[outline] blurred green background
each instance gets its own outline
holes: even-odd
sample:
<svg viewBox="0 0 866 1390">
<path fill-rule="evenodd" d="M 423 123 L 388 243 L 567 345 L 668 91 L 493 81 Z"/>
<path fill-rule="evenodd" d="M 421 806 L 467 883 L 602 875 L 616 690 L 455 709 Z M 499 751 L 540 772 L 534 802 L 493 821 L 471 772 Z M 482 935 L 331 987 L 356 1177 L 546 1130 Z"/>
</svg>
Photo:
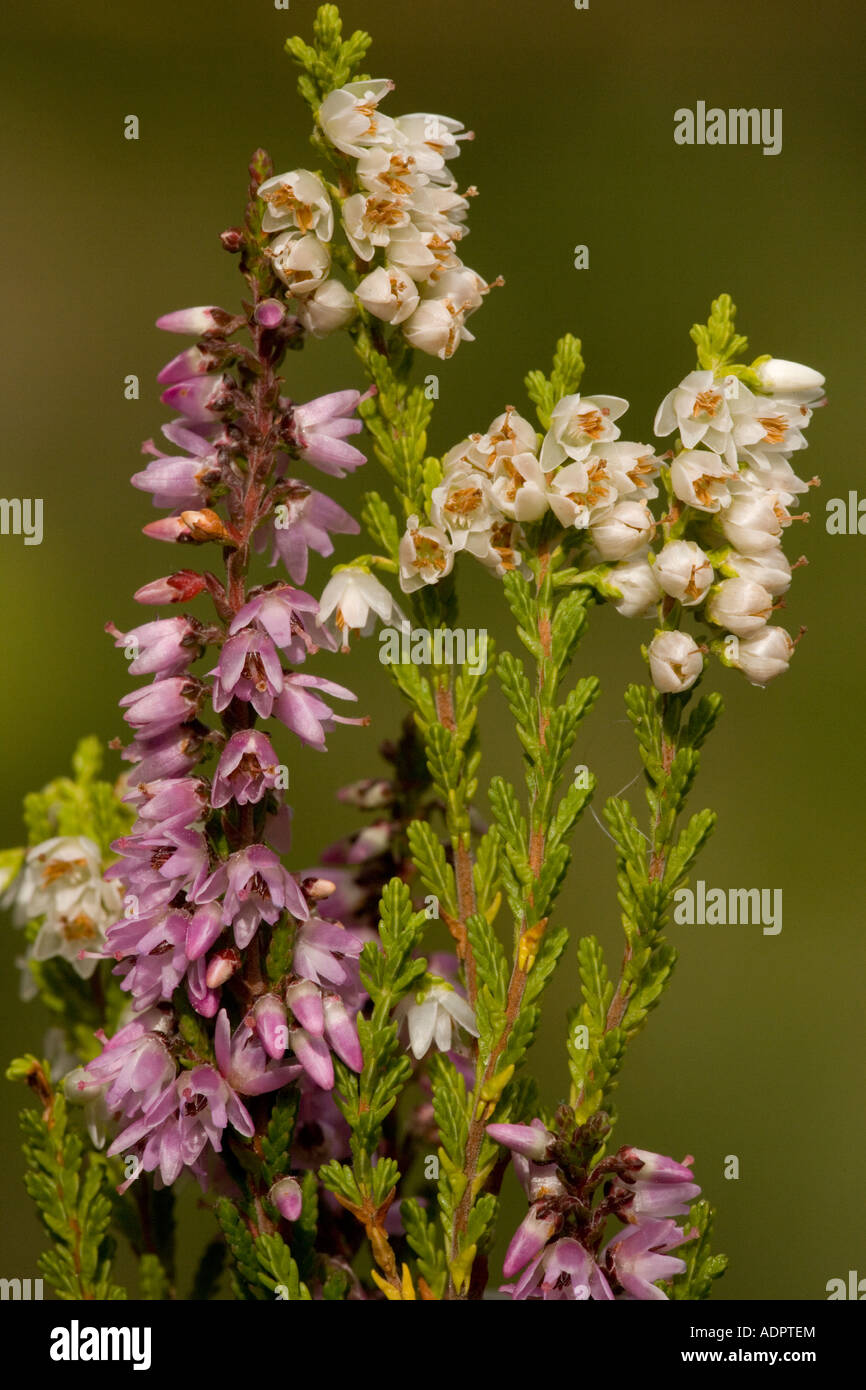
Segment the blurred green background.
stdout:
<svg viewBox="0 0 866 1390">
<path fill-rule="evenodd" d="M 371 72 L 397 80 L 390 111 L 434 110 L 457 116 L 478 133 L 456 165 L 461 184 L 478 184 L 465 258 L 487 276 L 507 279 L 471 323 L 478 339 L 448 364 L 422 363 L 441 377 L 432 448 L 439 453 L 510 403 L 525 410 L 524 371 L 547 363 L 556 337 L 568 329 L 583 337 L 587 388 L 628 397 L 625 437 L 648 439 L 657 401 L 694 364 L 687 330 L 723 289 L 735 297 L 752 349 L 812 363 L 826 373 L 831 406 L 814 418 L 807 472 L 822 476 L 811 525 L 786 542 L 811 561 L 795 578 L 786 625 L 809 627 L 788 677 L 762 692 L 714 665 L 728 713 L 707 748 L 692 808 L 715 806 L 720 821 L 698 870 L 709 885 L 782 887 L 785 929 L 774 938 L 753 927 L 673 928 L 681 956 L 672 988 L 630 1057 L 619 1093 L 619 1141 L 674 1154 L 695 1153 L 697 1178 L 720 1209 L 715 1244 L 732 1258 L 717 1298 L 823 1299 L 827 1280 L 866 1265 L 862 1212 L 852 1203 L 863 1146 L 862 826 L 863 538 L 826 535 L 824 503 L 861 486 L 858 408 L 863 367 L 862 186 L 858 140 L 865 90 L 855 36 L 861 7 L 835 0 L 796 13 L 784 3 L 598 0 L 579 12 L 566 0 L 511 5 L 445 0 L 431 6 L 349 0 L 344 19 L 374 33 Z M 42 496 L 46 535 L 41 548 L 0 536 L 4 634 L 0 714 L 3 778 L 0 845 L 20 843 L 20 798 L 66 768 L 77 736 L 123 732 L 115 704 L 128 687 L 125 664 L 101 629 L 142 620 L 130 592 L 172 562 L 139 531 L 156 513 L 128 484 L 141 442 L 165 419 L 152 378 L 177 345 L 151 327 L 159 313 L 190 303 L 232 303 L 234 272 L 216 234 L 241 216 L 248 156 L 262 142 L 281 169 L 306 162 L 308 122 L 282 42 L 293 31 L 309 35 L 314 5 L 295 0 L 287 13 L 266 1 L 63 5 L 8 9 L 0 91 L 7 205 L 2 496 Z M 351 809 L 333 802 L 336 785 L 378 771 L 377 744 L 394 730 L 402 711 L 370 643 L 345 664 L 335 656 L 319 669 L 355 687 L 373 726 L 332 735 L 329 757 L 291 750 L 297 867 L 314 862 L 323 843 L 357 824 Z M 579 653 L 580 670 L 597 672 L 604 688 L 578 754 L 600 776 L 599 801 L 633 779 L 639 767 L 621 701 L 625 681 L 644 678 L 638 647 L 647 630 L 604 611 Z M 612 967 L 620 955 L 612 846 L 589 815 L 576 833 L 574 869 L 559 912 L 605 941 Z M 709 105 L 784 108 L 784 149 L 775 159 L 754 148 L 680 148 L 673 143 L 673 111 L 702 99 Z M 21 1191 L 14 1114 L 20 1096 L 5 1082 L 2 1095 L 3 1274 L 33 1274 L 41 1237 Z M 552 986 L 536 1060 L 548 1101 L 564 1093 L 563 1013 L 576 994 L 576 961 L 569 951 Z M 16 937 L 4 922 L 1 1054 L 39 1048 L 44 1020 L 17 1000 Z M 347 346 L 330 344 L 289 359 L 294 398 L 361 381 Z M 486 774 L 518 775 L 520 763 L 501 704 L 492 696 L 486 720 Z M 474 569 L 465 581 L 465 624 L 501 629 L 499 588 Z M 349 506 L 371 476 L 361 476 L 325 488 Z M 141 376 L 142 400 L 124 401 L 125 374 Z M 590 269 L 572 269 L 575 244 L 589 246 Z M 140 140 L 123 139 L 125 115 L 140 117 Z M 722 1176 L 728 1154 L 740 1156 L 739 1181 Z M 328 570 L 320 561 L 309 583 L 318 592 Z"/>
</svg>

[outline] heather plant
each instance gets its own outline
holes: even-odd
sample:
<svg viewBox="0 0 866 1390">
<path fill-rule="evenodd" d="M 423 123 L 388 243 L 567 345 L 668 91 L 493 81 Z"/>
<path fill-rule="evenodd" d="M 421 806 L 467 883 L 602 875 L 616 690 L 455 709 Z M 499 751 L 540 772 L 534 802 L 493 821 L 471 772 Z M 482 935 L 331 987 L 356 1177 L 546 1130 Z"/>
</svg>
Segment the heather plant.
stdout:
<svg viewBox="0 0 866 1390">
<path fill-rule="evenodd" d="M 133 596 L 157 616 L 108 631 L 140 684 L 120 701 L 132 740 L 110 744 L 126 768 L 103 781 L 105 748 L 92 736 L 78 744 L 71 773 L 26 798 L 27 845 L 0 858 L 4 903 L 22 934 L 22 996 L 39 997 L 56 1021 L 39 1054 L 17 1058 L 9 1070 L 36 1098 L 23 1112 L 27 1187 L 49 1235 L 40 1269 L 59 1298 L 125 1298 L 112 1267 L 118 1239 L 139 1259 L 139 1297 L 209 1299 L 228 1284 L 236 1299 L 477 1299 L 498 1286 L 512 1299 L 702 1299 L 726 1264 L 710 1247 L 712 1216 L 691 1165 L 613 1139 L 615 1088 L 631 1044 L 670 985 L 676 954 L 665 929 L 715 820 L 711 810 L 685 811 L 722 699 L 700 691 L 717 659 L 760 688 L 786 670 L 798 641 L 774 620 L 795 569 L 782 544 L 808 482 L 793 472 L 824 378 L 807 367 L 765 355 L 750 361 L 727 294 L 691 332 L 697 361 L 659 406 L 652 445 L 623 438 L 626 399 L 583 389 L 582 343 L 568 334 L 557 343 L 549 371 L 529 371 L 523 412 L 511 406 L 440 455 L 431 452 L 435 370 L 472 339 L 467 324 L 494 286 L 462 260 L 473 187 L 460 192 L 452 167 L 471 137 L 458 120 L 430 113 L 392 115 L 394 83 L 366 75 L 367 34 L 344 36 L 335 6 L 319 9 L 311 42 L 287 42 L 313 122 L 311 165 L 279 174 L 263 149 L 253 155 L 244 221 L 221 234 L 243 282 L 237 307 L 203 306 L 166 313 L 157 326 L 193 340 L 158 375 L 172 417 L 132 480 L 161 513 L 144 533 L 185 553 Z M 601 810 L 616 853 L 615 897 L 624 936 L 619 967 L 558 905 L 596 777 L 578 760 L 581 729 L 601 693 L 595 676 L 576 673 L 578 646 L 602 603 L 643 624 L 647 682 L 626 688 L 625 709 L 643 769 L 645 809 L 614 795 Z M 272 742 L 277 725 L 321 754 L 336 723 L 367 727 L 346 681 L 365 650 L 406 701 L 406 721 L 382 748 L 388 769 L 335 792 L 368 819 L 304 868 L 292 851 L 289 771 Z M 571 973 L 573 1005 L 562 1028 L 571 1092 L 552 1096 L 531 1063 L 546 987 L 556 967 Z M 291 354 L 342 334 L 352 340 L 359 381 L 302 404 L 292 399 Z M 174 1196 L 196 1182 L 216 1224 L 190 1289 L 177 1286 Z M 513 641 L 499 653 L 460 626 L 458 576 L 482 566 L 486 601 L 511 616 Z M 525 772 L 522 786 L 485 769 L 485 694 L 494 679 L 506 701 Z M 512 1167 L 527 1203 L 500 1270 L 489 1268 L 504 1180 Z M 336 566 L 319 598 L 307 591 L 309 551 L 327 557 L 364 527 L 363 552 Z M 339 480 L 363 465 L 371 483 L 357 519 L 339 502 Z"/>
</svg>

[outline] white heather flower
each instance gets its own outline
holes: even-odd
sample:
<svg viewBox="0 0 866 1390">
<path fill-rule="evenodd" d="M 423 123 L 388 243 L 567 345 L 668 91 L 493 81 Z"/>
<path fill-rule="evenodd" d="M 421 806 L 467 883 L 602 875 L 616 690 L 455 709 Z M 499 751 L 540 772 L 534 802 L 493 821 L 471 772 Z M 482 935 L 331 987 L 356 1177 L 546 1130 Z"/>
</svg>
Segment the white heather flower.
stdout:
<svg viewBox="0 0 866 1390">
<path fill-rule="evenodd" d="M 473 139 L 472 132 L 465 132 L 463 124 L 456 119 L 430 113 L 413 113 L 396 118 L 395 124 L 398 132 L 406 141 L 414 156 L 419 159 L 424 153 L 436 161 L 434 168 L 441 178 L 446 179 L 450 176 L 445 162 L 460 156 L 460 141 Z"/>
<path fill-rule="evenodd" d="M 403 326 L 404 335 L 411 346 L 444 360 L 453 356 L 462 341 L 474 341 L 474 337 L 465 327 L 464 314 L 447 299 L 431 299 L 423 300 Z"/>
<path fill-rule="evenodd" d="M 593 523 L 590 532 L 593 543 L 603 559 L 610 560 L 623 559 L 649 543 L 655 534 L 655 521 L 646 504 L 638 501 L 624 501 L 617 504 Z"/>
<path fill-rule="evenodd" d="M 267 206 L 262 223 L 263 230 L 269 233 L 295 227 L 302 235 L 313 231 L 322 242 L 330 241 L 333 233 L 333 210 L 325 185 L 317 175 L 307 170 L 295 170 L 274 176 L 262 183 L 258 191 Z"/>
<path fill-rule="evenodd" d="M 769 467 L 773 459 L 809 447 L 802 432 L 810 423 L 812 411 L 804 404 L 791 403 L 772 398 L 745 393 L 750 398 L 741 413 L 737 412 L 734 425 L 734 438 L 740 455 L 744 455 L 761 467 Z"/>
<path fill-rule="evenodd" d="M 408 275 L 397 267 L 387 265 L 377 268 L 361 280 L 357 288 L 357 297 L 365 308 L 376 317 L 390 323 L 399 324 L 413 313 L 419 302 L 419 295 L 416 285 Z"/>
<path fill-rule="evenodd" d="M 354 251 L 364 261 L 372 260 L 377 249 L 388 248 L 394 229 L 408 226 L 410 221 L 408 205 L 405 199 L 386 198 L 358 193 L 348 198 L 343 205 L 342 218 L 347 237 Z"/>
<path fill-rule="evenodd" d="M 810 484 L 796 475 L 786 457 L 780 453 L 768 457 L 767 462 L 753 467 L 741 468 L 737 478 L 732 485 L 732 491 L 739 492 L 741 487 L 773 491 L 779 494 L 786 505 L 797 500 L 802 493 L 808 490 Z"/>
<path fill-rule="evenodd" d="M 511 406 L 493 420 L 485 433 L 480 435 L 473 435 L 471 439 L 457 446 L 444 457 L 443 466 L 446 470 L 458 456 L 457 451 L 462 451 L 459 457 L 464 457 L 475 466 L 491 475 L 499 457 L 512 457 L 518 453 L 537 453 L 537 434 L 533 426 Z"/>
<path fill-rule="evenodd" d="M 343 327 L 356 315 L 357 309 L 354 297 L 345 285 L 333 278 L 329 278 L 316 290 L 299 300 L 297 314 L 304 327 L 313 337 L 322 338 Z"/>
<path fill-rule="evenodd" d="M 628 409 L 628 402 L 621 398 L 610 396 L 581 397 L 578 393 L 561 398 L 552 412 L 550 427 L 544 439 L 540 456 L 544 471 L 551 471 L 567 460 L 583 461 L 594 444 L 606 443 L 619 439 L 620 431 L 614 422 Z"/>
<path fill-rule="evenodd" d="M 727 539 L 743 554 L 760 554 L 774 549 L 783 526 L 791 519 L 776 493 L 754 490 L 735 494 L 721 521 L 722 529 Z"/>
<path fill-rule="evenodd" d="M 356 170 L 361 187 L 378 197 L 410 199 L 417 190 L 428 183 L 431 173 L 438 172 L 439 164 L 431 151 L 426 152 L 426 159 L 423 151 L 411 151 L 407 148 L 382 145 L 365 150 L 357 162 Z"/>
<path fill-rule="evenodd" d="M 453 187 L 440 187 L 430 185 L 418 189 L 411 202 L 413 224 L 421 231 L 435 233 L 444 240 L 459 241 L 465 232 L 464 224 L 469 210 L 469 201 Z"/>
<path fill-rule="evenodd" d="M 740 387 L 733 376 L 717 381 L 712 370 L 698 370 L 687 375 L 664 399 L 658 409 L 654 423 L 654 433 L 661 438 L 677 430 L 686 449 L 693 449 L 699 444 L 726 456 L 729 463 L 736 462 L 731 435 L 733 424 L 727 392 Z"/>
<path fill-rule="evenodd" d="M 319 288 L 328 277 L 331 262 L 330 253 L 314 234 L 299 235 L 296 231 L 286 231 L 275 237 L 265 252 L 271 260 L 276 273 L 293 295 L 306 295 Z"/>
<path fill-rule="evenodd" d="M 656 580 L 665 593 L 687 606 L 693 606 L 701 602 L 714 580 L 713 568 L 706 554 L 697 543 L 681 540 L 673 540 L 664 545 L 656 559 L 654 569 Z"/>
<path fill-rule="evenodd" d="M 453 566 L 454 549 L 445 531 L 436 526 L 420 527 L 417 514 L 408 518 L 406 531 L 401 539 L 399 547 L 400 583 L 402 591 L 409 594 L 426 584 L 434 584 L 449 574 Z"/>
<path fill-rule="evenodd" d="M 462 461 L 459 465 L 447 471 L 442 483 L 431 492 L 431 519 L 434 525 L 447 531 L 456 552 L 466 548 L 486 554 L 487 546 L 486 535 L 497 514 L 492 502 L 489 481 L 486 476 Z"/>
<path fill-rule="evenodd" d="M 547 476 L 549 482 L 548 499 L 550 507 L 563 527 L 586 529 L 610 511 L 617 501 L 617 490 L 607 474 L 605 458 L 589 457 L 586 462 L 570 462 Z"/>
<path fill-rule="evenodd" d="M 761 585 L 774 597 L 778 597 L 787 591 L 792 581 L 792 567 L 782 548 L 781 543 L 777 543 L 772 549 L 761 554 L 752 556 L 743 555 L 731 550 L 727 555 L 722 566 L 722 573 L 751 580 Z"/>
<path fill-rule="evenodd" d="M 757 368 L 758 378 L 766 391 L 787 398 L 801 398 L 807 402 L 819 399 L 823 393 L 825 382 L 824 376 L 815 370 L 802 364 L 784 359 L 771 358 Z"/>
<path fill-rule="evenodd" d="M 390 263 L 398 267 L 416 282 L 425 282 L 445 268 L 460 265 L 453 242 L 428 232 L 423 233 L 411 223 L 406 226 L 394 228 L 389 241 L 388 256 Z"/>
<path fill-rule="evenodd" d="M 701 674 L 703 659 L 700 649 L 688 634 L 678 631 L 662 631 L 656 633 L 648 647 L 648 655 L 652 680 L 657 689 L 663 693 L 680 693 L 690 688 Z"/>
<path fill-rule="evenodd" d="M 614 600 L 616 609 L 621 615 L 628 617 L 649 617 L 654 615 L 657 604 L 663 593 L 658 583 L 654 566 L 649 563 L 646 552 L 631 557 L 613 566 L 607 578 L 606 584 L 620 594 L 619 601 Z"/>
<path fill-rule="evenodd" d="M 474 1037 L 479 1036 L 474 1013 L 468 1002 L 449 983 L 434 978 L 430 985 L 403 999 L 395 1011 L 395 1017 L 406 1022 L 409 1038 L 409 1048 L 417 1060 L 423 1058 L 432 1045 L 444 1053 L 452 1050 L 455 1024 Z"/>
<path fill-rule="evenodd" d="M 69 961 L 80 978 L 90 978 L 97 965 L 95 954 L 103 948 L 106 928 L 120 917 L 122 909 L 121 893 L 117 885 L 103 881 L 100 850 L 88 837 L 53 837 L 28 851 L 22 872 L 14 886 L 14 922 L 18 925 L 29 919 L 42 917 L 43 921 L 28 954 L 33 960 L 42 961 L 58 956 Z M 81 951 L 89 952 L 85 959 L 78 958 Z"/>
<path fill-rule="evenodd" d="M 728 483 L 736 474 L 718 454 L 705 449 L 695 450 L 685 450 L 675 457 L 670 466 L 671 483 L 675 494 L 679 500 L 698 510 L 714 513 L 729 505 L 730 499 Z"/>
<path fill-rule="evenodd" d="M 469 267 L 460 264 L 443 269 L 431 281 L 427 297 L 435 299 L 447 299 L 464 313 L 471 313 L 481 305 L 489 287 L 480 275 Z"/>
<path fill-rule="evenodd" d="M 354 82 L 333 91 L 326 96 L 318 112 L 318 122 L 327 139 L 342 152 L 358 159 L 367 147 L 392 141 L 395 129 L 394 120 L 377 112 L 378 104 L 393 89 L 394 83 L 386 78 L 362 82 Z"/>
<path fill-rule="evenodd" d="M 752 684 L 762 686 L 787 670 L 795 644 L 785 629 L 774 626 L 766 626 L 755 635 L 738 641 L 736 656 L 731 659 L 731 664 L 741 670 Z"/>
<path fill-rule="evenodd" d="M 491 493 L 493 499 L 503 515 L 512 520 L 523 522 L 538 521 L 548 509 L 547 479 L 535 454 L 526 452 L 498 458 L 495 465 Z"/>
<path fill-rule="evenodd" d="M 750 637 L 761 630 L 766 624 L 772 612 L 772 596 L 763 585 L 750 579 L 736 577 L 725 580 L 712 591 L 706 606 L 706 614 L 713 623 L 742 638 Z"/>
<path fill-rule="evenodd" d="M 525 536 L 519 524 L 504 519 L 495 523 L 484 536 L 487 543 L 486 551 L 476 546 L 473 538 L 472 549 L 483 565 L 499 578 L 512 571 L 519 571 L 525 578 L 529 578 L 530 571 L 523 557 L 522 551 L 525 547 Z"/>
<path fill-rule="evenodd" d="M 619 440 L 609 443 L 593 446 L 587 461 L 588 465 L 598 462 L 604 466 L 605 473 L 609 478 L 621 500 L 643 499 L 648 502 L 658 496 L 658 489 L 654 481 L 658 474 L 661 463 L 649 445 Z"/>
<path fill-rule="evenodd" d="M 377 617 L 385 624 L 400 622 L 403 615 L 388 589 L 374 576 L 359 568 L 347 568 L 337 572 L 328 582 L 319 601 L 318 620 L 323 623 L 333 614 L 336 628 L 343 636 L 344 651 L 348 646 L 348 633 L 355 630 L 366 636 L 372 631 Z"/>
</svg>

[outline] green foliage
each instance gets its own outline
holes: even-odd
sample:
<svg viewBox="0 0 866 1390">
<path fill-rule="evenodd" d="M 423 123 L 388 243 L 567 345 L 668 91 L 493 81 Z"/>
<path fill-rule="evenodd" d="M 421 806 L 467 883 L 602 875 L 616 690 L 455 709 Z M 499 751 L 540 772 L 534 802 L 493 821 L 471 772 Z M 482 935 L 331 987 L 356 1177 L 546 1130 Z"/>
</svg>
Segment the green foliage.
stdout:
<svg viewBox="0 0 866 1390">
<path fill-rule="evenodd" d="M 401 1215 L 408 1242 L 416 1257 L 419 1272 L 437 1298 L 441 1298 L 447 1282 L 447 1271 L 444 1253 L 440 1245 L 436 1229 L 416 1199 L 407 1199 L 401 1203 Z"/>
<path fill-rule="evenodd" d="M 41 790 L 27 795 L 24 804 L 24 817 L 28 830 L 28 841 L 31 847 L 56 836 L 86 836 L 97 844 L 104 857 L 111 858 L 110 843 L 127 832 L 133 821 L 133 812 L 121 802 L 112 784 L 97 779 L 103 764 L 103 746 L 97 738 L 90 736 L 78 742 L 72 761 L 74 776 L 55 779 Z"/>
<path fill-rule="evenodd" d="M 686 1270 L 674 1278 L 670 1286 L 669 1296 L 674 1300 L 703 1300 L 709 1297 L 713 1282 L 724 1274 L 728 1264 L 728 1257 L 724 1255 L 713 1255 L 710 1246 L 715 1213 L 711 1205 L 704 1199 L 693 1205 L 690 1211 L 687 1226 L 696 1232 L 696 1238 L 677 1253 L 685 1259 Z"/>
<path fill-rule="evenodd" d="M 578 391 L 585 366 L 581 353 L 581 341 L 568 334 L 558 340 L 553 361 L 553 367 L 549 377 L 539 370 L 531 371 L 525 379 L 527 393 L 535 406 L 541 428 L 546 431 L 549 427 L 552 412 L 559 400 Z"/>
<path fill-rule="evenodd" d="M 756 369 L 769 358 L 769 354 L 758 357 L 749 366 L 737 360 L 748 348 L 748 338 L 735 331 L 736 307 L 728 294 L 723 294 L 712 302 L 710 314 L 706 324 L 693 324 L 690 335 L 697 348 L 698 368 L 713 371 L 716 376 L 734 375 L 741 379 L 750 389 L 758 391 L 763 390 Z"/>
<path fill-rule="evenodd" d="M 42 1104 L 42 1111 L 27 1107 L 20 1116 L 26 1170 L 24 1184 L 53 1245 L 39 1257 L 39 1270 L 61 1300 L 99 1299 L 106 1300 L 126 1299 L 126 1291 L 111 1280 L 115 1242 L 108 1232 L 115 1200 L 114 1181 L 105 1157 L 91 1150 L 83 1161 L 83 1141 L 70 1125 L 65 1097 L 50 1087 L 48 1066 L 29 1056 L 16 1059 L 6 1072 L 9 1080 L 27 1080 Z"/>
<path fill-rule="evenodd" d="M 314 43 L 310 45 L 296 35 L 286 41 L 285 50 L 302 71 L 298 81 L 298 91 L 316 114 L 323 98 L 331 91 L 352 81 L 363 80 L 367 75 L 360 70 L 372 39 L 363 31 L 355 31 L 345 41 L 342 36 L 342 22 L 337 5 L 327 4 L 319 7 L 313 25 Z"/>
</svg>

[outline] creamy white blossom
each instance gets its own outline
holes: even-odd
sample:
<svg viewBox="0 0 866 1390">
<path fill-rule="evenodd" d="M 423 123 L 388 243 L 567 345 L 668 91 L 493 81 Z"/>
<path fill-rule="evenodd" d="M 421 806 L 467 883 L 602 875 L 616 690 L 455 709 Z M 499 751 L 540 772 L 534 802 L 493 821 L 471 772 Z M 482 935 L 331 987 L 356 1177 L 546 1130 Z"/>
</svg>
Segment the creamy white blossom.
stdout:
<svg viewBox="0 0 866 1390">
<path fill-rule="evenodd" d="M 378 105 L 394 86 L 390 79 L 378 79 L 362 82 L 354 82 L 333 91 L 326 96 L 318 112 L 318 122 L 327 139 L 343 153 L 356 157 L 361 156 L 366 148 L 393 140 L 395 129 L 394 120 L 378 112 Z"/>
<path fill-rule="evenodd" d="M 725 455 L 728 463 L 732 465 L 737 461 L 732 435 L 733 424 L 728 395 L 739 386 L 734 376 L 716 380 L 714 373 L 708 370 L 699 370 L 690 373 L 665 397 L 658 409 L 654 423 L 654 433 L 663 438 L 677 429 L 685 449 L 690 450 L 701 444 L 717 453 Z"/>
<path fill-rule="evenodd" d="M 808 401 L 817 400 L 822 396 L 825 384 L 824 375 L 803 364 L 784 359 L 771 358 L 757 367 L 757 374 L 762 385 L 769 393 L 790 399 L 802 398 Z"/>
<path fill-rule="evenodd" d="M 695 606 L 701 602 L 714 580 L 713 568 L 705 552 L 694 542 L 682 540 L 673 540 L 664 545 L 659 553 L 654 566 L 656 580 L 664 592 L 686 606 Z"/>
<path fill-rule="evenodd" d="M 737 475 L 718 454 L 706 449 L 693 450 L 685 450 L 675 457 L 670 466 L 671 483 L 676 497 L 681 501 L 699 510 L 713 513 L 730 504 L 729 481 Z"/>
<path fill-rule="evenodd" d="M 760 554 L 749 556 L 733 551 L 728 552 L 721 568 L 723 574 L 752 580 L 760 584 L 774 597 L 784 594 L 790 586 L 792 579 L 792 567 L 779 542 L 773 548 Z"/>
<path fill-rule="evenodd" d="M 531 522 L 539 520 L 548 509 L 547 480 L 539 461 L 533 453 L 525 452 L 512 455 L 502 455 L 497 459 L 494 469 L 491 496 L 504 516 L 520 522 Z"/>
<path fill-rule="evenodd" d="M 722 529 L 727 539 L 743 554 L 758 554 L 774 549 L 783 526 L 790 521 L 790 517 L 777 493 L 751 489 L 734 495 L 721 520 Z"/>
<path fill-rule="evenodd" d="M 343 327 L 358 313 L 354 295 L 338 280 L 329 277 L 319 288 L 304 296 L 299 302 L 297 313 L 304 327 L 313 337 L 322 338 Z"/>
<path fill-rule="evenodd" d="M 414 282 L 405 272 L 394 266 L 385 265 L 377 268 L 361 280 L 357 288 L 357 297 L 365 308 L 377 318 L 395 324 L 401 323 L 414 312 L 419 302 L 419 292 Z"/>
<path fill-rule="evenodd" d="M 404 325 L 404 333 L 410 345 L 439 358 L 445 360 L 452 356 L 462 341 L 474 341 L 473 335 L 465 328 L 465 314 L 447 298 L 438 299 L 432 298 L 422 301 Z"/>
<path fill-rule="evenodd" d="M 96 956 L 104 946 L 106 929 L 121 916 L 122 902 L 118 885 L 103 881 L 100 849 L 91 839 L 82 836 L 52 838 L 30 849 L 26 855 L 22 871 L 9 890 L 13 906 L 13 921 L 17 926 L 35 918 L 43 919 L 29 952 L 29 957 L 40 962 L 55 957 L 65 958 L 82 978 L 89 978 L 97 966 Z"/>
<path fill-rule="evenodd" d="M 294 170 L 270 178 L 261 184 L 258 193 L 267 205 L 262 222 L 263 230 L 268 233 L 280 231 L 293 227 L 303 234 L 314 232 L 320 241 L 327 242 L 333 235 L 333 208 L 325 186 L 317 175 L 307 170 Z"/>
<path fill-rule="evenodd" d="M 385 625 L 402 621 L 402 613 L 389 591 L 375 576 L 361 569 L 351 567 L 338 571 L 328 582 L 319 601 L 318 619 L 323 623 L 333 616 L 337 631 L 342 634 L 344 649 L 348 646 L 348 633 L 353 630 L 369 636 L 378 617 Z"/>
<path fill-rule="evenodd" d="M 411 1052 L 419 1061 L 434 1045 L 438 1051 L 447 1052 L 453 1049 L 455 1025 L 474 1037 L 479 1036 L 474 1012 L 465 998 L 446 982 L 434 979 L 426 988 L 405 997 L 395 1010 L 395 1017 L 406 1024 Z"/>
<path fill-rule="evenodd" d="M 679 631 L 658 631 L 650 643 L 647 651 L 653 683 L 661 693 L 680 693 L 690 688 L 701 674 L 703 663 L 702 654 L 694 640 L 686 633 Z"/>
<path fill-rule="evenodd" d="M 549 505 L 562 526 L 585 529 L 609 513 L 617 501 L 617 489 L 607 473 L 605 459 L 589 457 L 586 461 L 569 462 L 552 473 L 547 474 Z"/>
<path fill-rule="evenodd" d="M 617 611 L 625 617 L 649 617 L 654 615 L 663 592 L 656 577 L 655 567 L 649 562 L 646 551 L 615 564 L 607 578 L 607 584 L 620 595 L 619 600 L 614 600 Z"/>
<path fill-rule="evenodd" d="M 293 229 L 279 234 L 270 244 L 267 251 L 277 275 L 294 295 L 306 295 L 319 288 L 327 278 L 330 270 L 331 261 L 329 249 L 312 233 L 301 235 Z"/>
<path fill-rule="evenodd" d="M 780 627 L 767 625 L 753 636 L 738 641 L 731 663 L 743 672 L 752 684 L 762 686 L 787 670 L 795 645 L 787 631 Z"/>
<path fill-rule="evenodd" d="M 490 481 L 485 475 L 464 461 L 447 471 L 444 481 L 431 492 L 431 519 L 434 525 L 446 531 L 455 550 L 469 549 L 478 553 L 487 553 L 487 534 L 498 513 L 491 494 Z"/>
<path fill-rule="evenodd" d="M 621 433 L 615 422 L 628 408 L 628 402 L 621 398 L 610 396 L 582 397 L 577 393 L 562 398 L 554 408 L 549 429 L 543 441 L 540 458 L 545 471 L 551 471 L 568 459 L 583 461 L 589 454 L 593 445 L 617 440 Z"/>
<path fill-rule="evenodd" d="M 772 612 L 773 598 L 765 587 L 751 579 L 737 577 L 725 580 L 713 589 L 707 601 L 706 614 L 712 622 L 743 638 L 753 636 L 766 624 Z"/>
<path fill-rule="evenodd" d="M 445 531 L 437 526 L 420 526 L 417 514 L 408 518 L 406 531 L 401 539 L 399 547 L 400 582 L 403 592 L 410 593 L 426 584 L 434 584 L 451 572 L 454 560 L 454 548 Z"/>
<path fill-rule="evenodd" d="M 645 503 L 637 501 L 624 501 L 618 503 L 593 523 L 590 532 L 594 545 L 603 559 L 616 560 L 625 558 L 650 542 L 655 534 L 655 520 Z"/>
</svg>

